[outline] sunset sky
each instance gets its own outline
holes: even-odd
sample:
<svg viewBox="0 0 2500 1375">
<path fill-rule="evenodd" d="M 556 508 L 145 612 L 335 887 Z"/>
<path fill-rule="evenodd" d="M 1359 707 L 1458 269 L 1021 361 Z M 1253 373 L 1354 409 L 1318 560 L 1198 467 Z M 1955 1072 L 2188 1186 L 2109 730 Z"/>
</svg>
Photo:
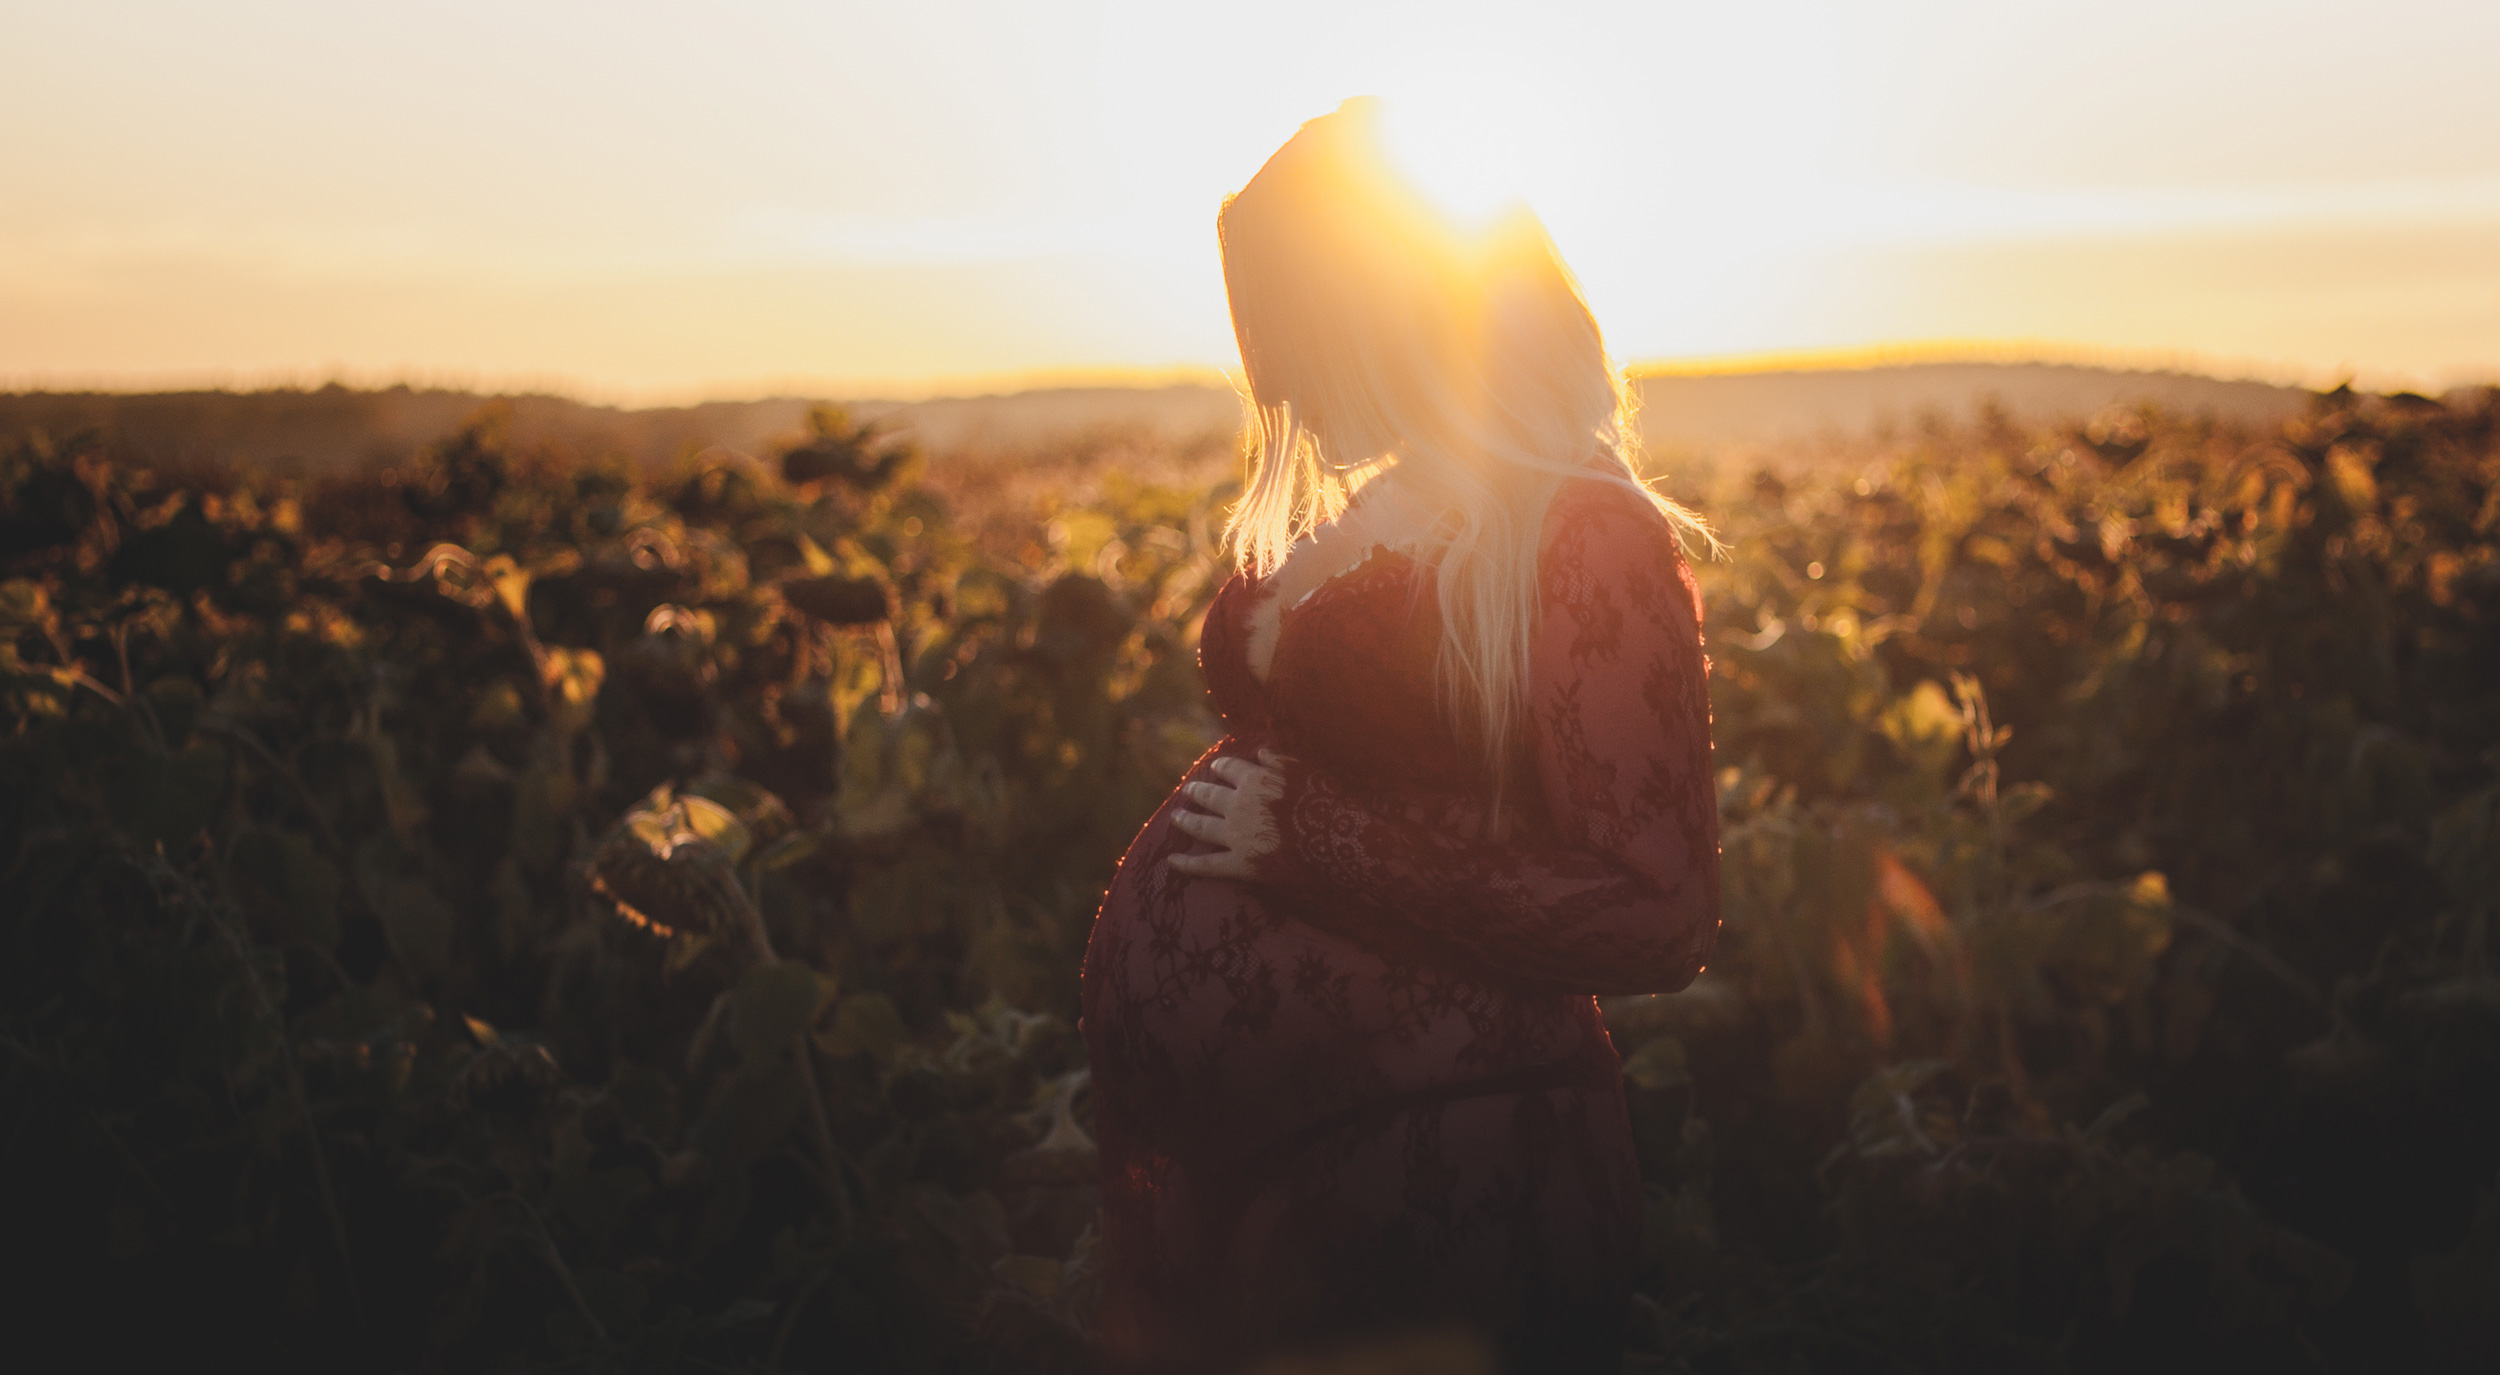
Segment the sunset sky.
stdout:
<svg viewBox="0 0 2500 1375">
<path fill-rule="evenodd" d="M 0 4 L 0 387 L 403 380 L 549 388 L 614 400 L 929 389 L 1118 368 L 1228 367 L 1234 360 L 1212 234 L 1215 209 L 1300 122 L 1357 93 L 1389 97 L 1422 167 L 1525 194 L 1581 275 L 1618 358 L 1639 362 L 1962 339 L 2291 379 L 2431 387 L 2500 376 L 2500 4 L 2397 0 L 2366 7 L 2295 0 L 1631 4 L 996 2 L 664 4 L 446 0 L 406 8 L 272 0 Z"/>
</svg>

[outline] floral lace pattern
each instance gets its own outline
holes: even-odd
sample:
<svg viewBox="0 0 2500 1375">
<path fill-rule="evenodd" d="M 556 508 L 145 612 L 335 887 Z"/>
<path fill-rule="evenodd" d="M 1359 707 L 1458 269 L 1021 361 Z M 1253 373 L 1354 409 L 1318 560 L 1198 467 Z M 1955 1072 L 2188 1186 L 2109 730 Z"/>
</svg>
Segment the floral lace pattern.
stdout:
<svg viewBox="0 0 2500 1375">
<path fill-rule="evenodd" d="M 1528 704 L 1529 743 L 1497 823 L 1487 774 L 1453 735 L 1432 686 L 1438 610 L 1414 561 L 1385 551 L 1323 586 L 1286 616 L 1267 684 L 1252 675 L 1242 651 L 1255 585 L 1236 577 L 1218 593 L 1201 635 L 1201 669 L 1232 733 L 1189 773 L 1196 780 L 1217 756 L 1275 748 L 1290 755 L 1276 848 L 1253 883 L 1186 878 L 1164 861 L 1199 845 L 1171 824 L 1177 793 L 1133 841 L 1099 915 L 1084 967 L 1084 1014 L 1105 1170 L 1106 1348 L 1127 1368 L 1214 1369 L 1257 1353 L 1399 1323 L 1459 1319 L 1487 1329 L 1540 1369 L 1609 1368 L 1638 1241 L 1641 1194 L 1616 1063 L 1592 994 L 1680 989 L 1700 970 L 1718 926 L 1716 814 L 1697 595 L 1671 530 L 1632 493 L 1594 481 L 1569 483 L 1548 515 Z"/>
</svg>

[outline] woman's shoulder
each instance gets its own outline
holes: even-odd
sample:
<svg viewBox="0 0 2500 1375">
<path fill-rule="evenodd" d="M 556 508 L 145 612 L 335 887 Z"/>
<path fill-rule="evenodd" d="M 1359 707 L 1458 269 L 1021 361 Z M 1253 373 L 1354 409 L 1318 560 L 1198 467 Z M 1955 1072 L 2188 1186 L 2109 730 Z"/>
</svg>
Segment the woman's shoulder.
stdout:
<svg viewBox="0 0 2500 1375">
<path fill-rule="evenodd" d="M 1610 472 L 1593 463 L 1580 473 L 1564 480 L 1554 495 L 1545 518 L 1542 541 L 1549 553 L 1566 548 L 1616 547 L 1631 555 L 1650 556 L 1668 554 L 1681 561 L 1681 542 L 1676 527 L 1658 501 L 1618 471 Z"/>
<path fill-rule="evenodd" d="M 1540 578 L 1549 601 L 1592 605 L 1623 600 L 1659 615 L 1668 604 L 1678 608 L 1671 620 L 1689 619 L 1696 635 L 1702 616 L 1702 600 L 1676 524 L 1653 496 L 1624 479 L 1600 472 L 1593 466 L 1589 473 L 1566 480 L 1553 499 L 1545 523 Z"/>
</svg>

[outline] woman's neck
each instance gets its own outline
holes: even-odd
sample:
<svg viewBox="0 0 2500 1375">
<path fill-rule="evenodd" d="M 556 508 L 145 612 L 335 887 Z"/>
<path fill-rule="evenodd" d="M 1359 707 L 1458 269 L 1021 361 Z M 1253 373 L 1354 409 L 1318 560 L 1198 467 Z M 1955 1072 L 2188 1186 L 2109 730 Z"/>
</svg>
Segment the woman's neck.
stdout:
<svg viewBox="0 0 2500 1375">
<path fill-rule="evenodd" d="M 1264 682 L 1271 665 L 1284 614 L 1332 579 L 1359 566 L 1374 550 L 1386 548 L 1421 557 L 1430 544 L 1441 513 L 1396 479 L 1396 468 L 1366 483 L 1351 506 L 1336 519 L 1324 524 L 1289 550 L 1285 562 L 1261 581 L 1260 596 L 1251 609 L 1245 651 L 1252 674 Z"/>
</svg>

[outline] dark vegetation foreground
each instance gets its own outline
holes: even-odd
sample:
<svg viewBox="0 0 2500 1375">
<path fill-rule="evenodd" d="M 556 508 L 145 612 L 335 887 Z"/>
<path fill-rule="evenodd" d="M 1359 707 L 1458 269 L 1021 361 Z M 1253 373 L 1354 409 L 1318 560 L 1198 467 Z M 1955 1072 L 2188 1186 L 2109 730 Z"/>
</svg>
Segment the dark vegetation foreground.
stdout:
<svg viewBox="0 0 2500 1375">
<path fill-rule="evenodd" d="M 1094 906 L 1123 845 L 1215 729 L 1194 666 L 1195 622 L 1218 581 L 1220 491 L 1151 487 L 1101 466 L 1023 500 L 937 472 L 827 413 L 774 467 L 693 465 L 656 484 L 613 464 L 504 448 L 489 421 L 386 472 L 280 482 L 237 472 L 146 473 L 77 436 L 15 441 L 0 465 L 0 1229 L 18 1262 L 5 1309 L 13 1346 L 96 1369 L 167 1356 L 286 1370 L 1077 1370 L 1089 1363 L 1094 1194 L 1075 976 Z M 1608 1002 L 1649 1182 L 1648 1242 L 1627 1371 L 2488 1370 L 2500 1327 L 2500 393 L 2439 403 L 2336 392 L 2272 433 L 2125 412 L 2038 432 L 1993 419 L 1872 446 L 1815 479 L 1754 477 L 1694 492 L 1733 547 L 1706 564 L 1729 907 L 1715 966 L 1685 995 Z"/>
</svg>

